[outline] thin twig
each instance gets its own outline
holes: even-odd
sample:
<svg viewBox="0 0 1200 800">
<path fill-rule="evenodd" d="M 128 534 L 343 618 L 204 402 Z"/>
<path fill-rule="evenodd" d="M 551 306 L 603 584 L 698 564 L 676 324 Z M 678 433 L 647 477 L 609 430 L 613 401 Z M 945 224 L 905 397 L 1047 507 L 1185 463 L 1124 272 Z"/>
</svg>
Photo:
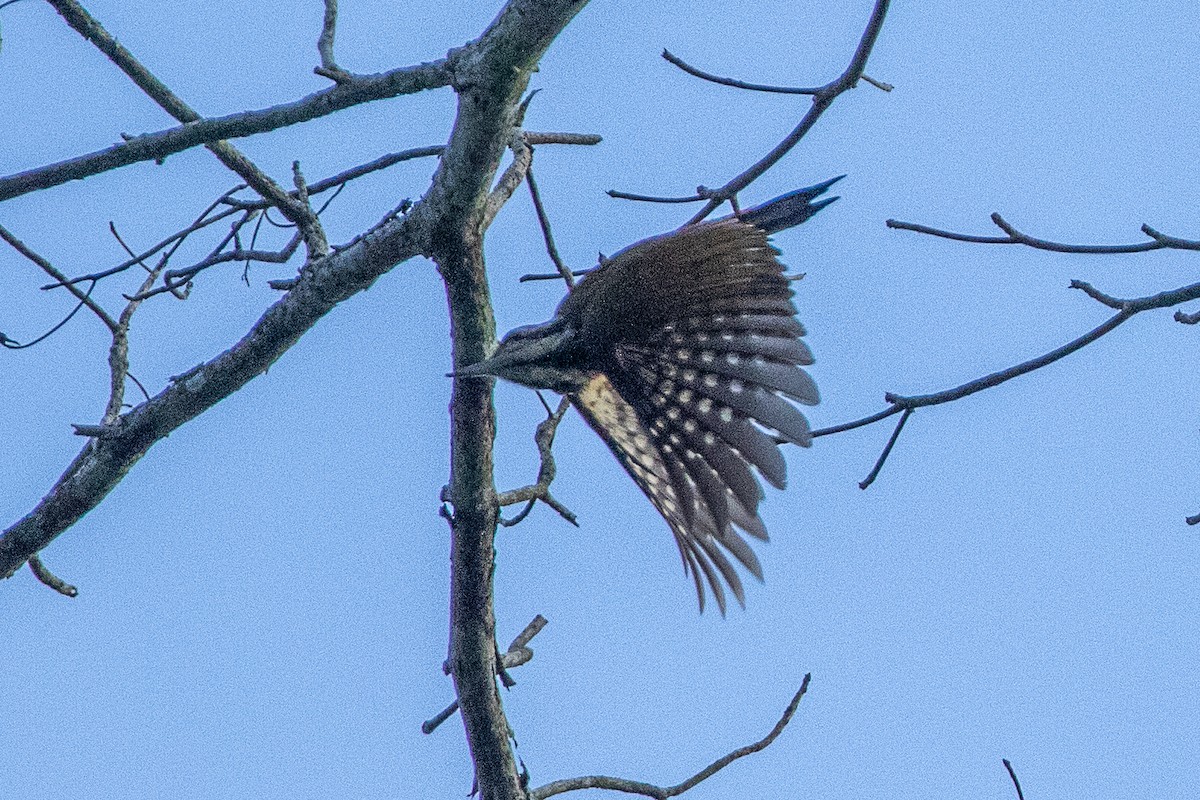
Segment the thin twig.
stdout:
<svg viewBox="0 0 1200 800">
<path fill-rule="evenodd" d="M 174 252 L 175 248 L 171 248 L 173 249 L 162 257 L 157 268 L 147 265 L 141 257 L 136 261 L 148 273 L 159 274 L 169 261 L 170 255 Z M 118 231 L 114 222 L 110 220 L 109 225 L 110 232 L 127 254 L 132 257 L 136 257 L 135 253 L 128 245 Z M 178 299 L 186 299 L 188 293 L 183 288 L 172 293 Z"/>
<path fill-rule="evenodd" d="M 771 745 L 789 723 L 808 688 L 812 674 L 806 674 L 799 689 L 772 730 L 763 738 L 749 745 L 736 749 L 684 781 L 673 786 L 663 787 L 638 781 L 606 776 L 588 776 L 554 781 L 531 791 L 529 795 L 532 800 L 543 800 L 557 794 L 591 788 L 607 789 L 646 796 L 662 800 L 684 793 L 712 776 L 736 760 L 758 752 Z"/>
<path fill-rule="evenodd" d="M 445 144 L 413 148 L 382 156 L 372 161 L 352 167 L 342 172 L 308 185 L 308 191 L 310 195 L 320 194 L 331 189 L 340 188 L 351 181 L 402 162 L 418 158 L 438 156 L 445 150 Z M 229 197 L 221 202 L 243 209 L 264 209 L 271 205 L 263 200 L 244 200 L 237 198 Z M 297 192 L 292 192 L 293 196 L 298 196 Z"/>
<path fill-rule="evenodd" d="M 129 379 L 133 382 L 142 393 L 144 400 L 148 401 L 151 399 L 149 394 L 142 382 L 132 373 L 130 371 L 127 375 Z"/>
<path fill-rule="evenodd" d="M 1016 790 L 1018 800 L 1024 800 L 1023 792 L 1019 781 L 1010 761 L 1006 757 L 1001 761 L 1005 767 Z"/>
<path fill-rule="evenodd" d="M 526 172 L 526 179 L 531 198 L 540 227 L 542 231 L 547 253 L 557 270 L 569 289 L 574 288 L 575 284 L 574 275 L 563 261 L 556 247 L 547 215 L 530 165 Z"/>
<path fill-rule="evenodd" d="M 512 527 L 518 525 L 526 519 L 533 509 L 537 502 L 536 498 L 527 501 L 525 506 L 516 514 L 510 518 L 498 517 L 498 524 L 504 527 Z"/>
<path fill-rule="evenodd" d="M 124 239 L 118 230 L 115 222 L 111 220 L 109 222 L 109 232 L 121 247 L 131 258 L 135 259 L 134 263 L 140 265 L 148 274 L 153 268 L 146 264 L 143 257 L 138 257 Z"/>
<path fill-rule="evenodd" d="M 585 134 L 565 132 L 541 132 L 525 131 L 525 138 L 531 146 L 550 144 L 582 146 L 591 146 L 600 144 L 603 140 L 599 134 Z"/>
<path fill-rule="evenodd" d="M 66 276 L 47 260 L 35 252 L 5 228 L 0 225 L 0 237 L 21 254 L 57 281 L 63 282 L 67 280 Z M 96 302 L 90 298 L 91 289 L 96 285 L 94 279 L 90 288 L 85 291 L 74 285 L 68 287 L 70 292 L 83 305 L 89 308 L 111 331 L 115 331 L 118 323 Z"/>
<path fill-rule="evenodd" d="M 706 195 L 697 194 L 685 196 L 659 196 L 628 192 L 612 189 L 608 189 L 605 194 L 615 199 L 623 199 L 641 202 L 647 202 L 665 204 L 681 204 L 695 202 L 708 199 Z"/>
<path fill-rule="evenodd" d="M 863 73 L 860 79 L 885 92 L 889 92 L 893 91 L 895 87 L 889 83 L 877 80 L 864 73 Z"/>
<path fill-rule="evenodd" d="M 824 428 L 816 429 L 811 432 L 811 437 L 816 438 L 839 433 L 870 425 L 903 411 L 904 409 L 898 406 L 891 407 L 861 419 Z M 788 440 L 776 437 L 776 443 L 783 443 Z"/>
<path fill-rule="evenodd" d="M 1008 236 L 989 236 L 957 233 L 915 223 L 910 223 L 888 218 L 885 223 L 888 228 L 911 231 L 962 242 L 988 244 L 1017 244 L 1020 243 Z"/>
<path fill-rule="evenodd" d="M 107 427 L 117 425 L 124 406 L 125 385 L 129 375 L 128 334 L 133 315 L 140 305 L 141 300 L 129 300 L 119 319 L 119 326 L 113 333 L 109 353 L 110 377 L 110 397 L 101 424 Z M 149 289 L 156 281 L 168 262 L 168 258 L 164 257 L 155 268 L 149 270 L 139 289 L 139 293 Z M 145 388 L 138 383 L 139 388 L 146 394 Z"/>
<path fill-rule="evenodd" d="M 866 478 L 859 483 L 859 489 L 866 490 L 875 480 L 887 459 L 907 421 L 913 412 L 913 408 L 906 408 L 902 414 L 892 434 L 872 469 Z"/>
<path fill-rule="evenodd" d="M 772 93 L 812 95 L 821 91 L 822 87 L 805 88 L 776 86 L 746 82 L 741 80 L 717 76 L 694 67 L 665 49 L 661 53 L 662 58 L 689 74 L 707 81 L 740 89 Z"/>
<path fill-rule="evenodd" d="M 482 224 L 484 228 L 488 227 L 524 179 L 533 157 L 533 149 L 528 144 L 520 129 L 514 131 L 510 141 L 509 148 L 513 155 L 512 161 L 497 180 L 486 201 Z"/>
<path fill-rule="evenodd" d="M 561 280 L 563 277 L 559 271 L 554 273 L 529 273 L 521 275 L 518 279 L 518 283 L 552 280 Z M 585 269 L 573 270 L 570 273 L 573 278 L 579 278 L 585 276 L 596 269 L 598 267 L 590 267 Z"/>
<path fill-rule="evenodd" d="M 48 338 L 66 325 L 85 304 L 90 301 L 90 294 L 96 285 L 93 281 L 84 296 L 66 316 L 44 333 L 25 343 L 18 342 L 0 333 L 0 345 L 11 350 L 27 349 L 36 345 Z"/>
</svg>

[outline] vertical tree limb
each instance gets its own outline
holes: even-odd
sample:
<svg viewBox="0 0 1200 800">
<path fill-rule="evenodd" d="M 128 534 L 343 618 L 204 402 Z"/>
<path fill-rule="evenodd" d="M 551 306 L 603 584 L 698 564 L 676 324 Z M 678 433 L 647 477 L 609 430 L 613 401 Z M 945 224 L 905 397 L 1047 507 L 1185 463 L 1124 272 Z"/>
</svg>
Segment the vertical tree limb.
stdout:
<svg viewBox="0 0 1200 800">
<path fill-rule="evenodd" d="M 453 131 L 425 204 L 447 209 L 435 222 L 429 255 L 436 261 L 446 286 L 456 369 L 484 359 L 495 344 L 495 327 L 482 249 L 489 187 L 516 125 L 519 104 L 533 69 L 551 42 L 583 6 L 586 0 L 511 0 L 474 45 L 448 55 L 459 106 Z M 481 797 L 487 800 L 523 800 L 525 791 L 509 741 L 509 729 L 495 680 L 497 670 L 492 578 L 498 511 L 493 476 L 492 445 L 496 428 L 490 380 L 456 380 L 451 403 L 451 471 L 449 496 L 453 504 L 450 641 L 451 667 Z"/>
</svg>

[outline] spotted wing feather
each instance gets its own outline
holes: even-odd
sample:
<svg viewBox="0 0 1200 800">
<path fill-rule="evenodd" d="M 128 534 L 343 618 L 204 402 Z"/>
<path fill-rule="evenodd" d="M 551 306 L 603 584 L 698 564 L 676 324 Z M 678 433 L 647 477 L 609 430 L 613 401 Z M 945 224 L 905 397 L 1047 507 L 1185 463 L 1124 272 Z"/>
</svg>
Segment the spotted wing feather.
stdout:
<svg viewBox="0 0 1200 800">
<path fill-rule="evenodd" d="M 761 569 L 756 558 L 729 523 L 750 514 L 736 498 L 731 504 L 726 494 L 727 511 L 713 515 L 710 504 L 716 482 L 696 478 L 691 469 L 701 470 L 700 464 L 690 468 L 677 451 L 664 441 L 604 375 L 597 374 L 569 398 L 592 428 L 601 436 L 623 467 L 667 522 L 674 535 L 686 570 L 695 580 L 701 610 L 705 604 L 705 584 L 710 589 L 722 613 L 726 607 L 724 586 L 728 586 L 739 603 L 744 603 L 744 590 L 738 574 L 726 554 L 730 553 L 755 575 L 761 577 Z M 718 524 L 718 514 L 724 523 Z"/>
</svg>

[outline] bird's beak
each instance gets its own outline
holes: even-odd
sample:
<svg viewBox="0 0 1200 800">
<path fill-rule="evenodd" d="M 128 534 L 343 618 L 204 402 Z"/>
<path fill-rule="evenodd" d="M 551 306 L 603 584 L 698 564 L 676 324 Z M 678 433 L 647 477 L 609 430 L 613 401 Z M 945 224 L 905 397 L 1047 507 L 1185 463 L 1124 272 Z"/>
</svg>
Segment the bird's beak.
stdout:
<svg viewBox="0 0 1200 800">
<path fill-rule="evenodd" d="M 472 365 L 467 366 L 452 372 L 447 373 L 445 377 L 454 378 L 472 378 L 491 377 L 495 374 L 492 370 L 493 364 L 493 359 L 485 359 L 485 360 Z"/>
<path fill-rule="evenodd" d="M 447 375 L 447 377 L 462 378 L 473 378 L 496 377 L 504 375 L 506 370 L 514 366 L 528 362 L 530 355 L 524 348 L 500 346 L 491 357 L 471 365 L 463 367 Z"/>
</svg>

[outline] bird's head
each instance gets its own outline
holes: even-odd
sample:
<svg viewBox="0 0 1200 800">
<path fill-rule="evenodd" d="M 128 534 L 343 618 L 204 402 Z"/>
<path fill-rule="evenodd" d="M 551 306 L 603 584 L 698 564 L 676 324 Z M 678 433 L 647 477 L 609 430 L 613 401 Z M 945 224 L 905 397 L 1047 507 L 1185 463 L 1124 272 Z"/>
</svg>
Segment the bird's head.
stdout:
<svg viewBox="0 0 1200 800">
<path fill-rule="evenodd" d="M 506 334 L 491 357 L 453 372 L 451 377 L 464 378 L 495 376 L 533 388 L 548 389 L 561 393 L 566 393 L 577 389 L 587 381 L 588 373 L 579 366 L 578 330 L 563 318 L 557 317 L 549 322 L 519 327 Z"/>
</svg>

